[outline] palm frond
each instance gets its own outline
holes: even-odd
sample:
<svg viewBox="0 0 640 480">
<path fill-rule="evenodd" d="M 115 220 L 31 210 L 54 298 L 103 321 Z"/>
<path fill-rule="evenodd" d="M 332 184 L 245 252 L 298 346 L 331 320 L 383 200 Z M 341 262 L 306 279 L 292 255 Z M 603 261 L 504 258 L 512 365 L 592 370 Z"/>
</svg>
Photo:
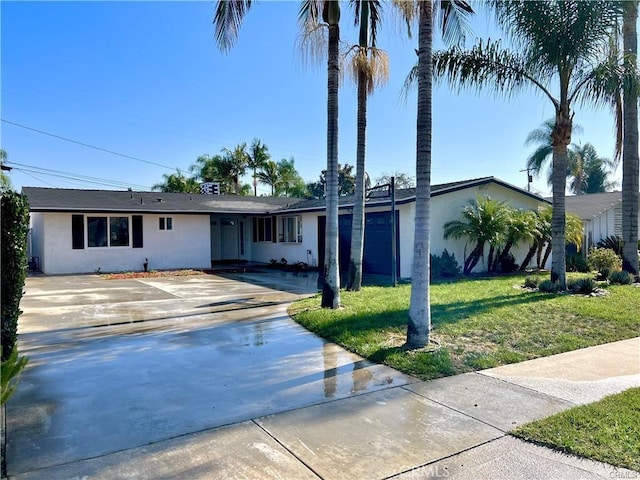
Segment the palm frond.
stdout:
<svg viewBox="0 0 640 480">
<path fill-rule="evenodd" d="M 387 53 L 385 51 L 375 48 L 364 49 L 358 46 L 353 46 L 347 53 L 348 68 L 344 69 L 352 80 L 356 86 L 361 74 L 363 74 L 366 82 L 366 90 L 369 95 L 373 93 L 376 89 L 386 84 L 389 78 L 389 61 Z"/>
<path fill-rule="evenodd" d="M 558 68 L 569 69 L 596 62 L 602 55 L 604 46 L 612 28 L 616 25 L 618 16 L 621 12 L 620 2 L 567 0 L 566 1 L 544 0 L 532 2 L 522 1 L 504 2 L 498 0 L 490 2 L 498 21 L 513 42 L 528 60 L 531 68 L 535 67 L 545 76 L 558 70 Z"/>
<path fill-rule="evenodd" d="M 245 15 L 251 6 L 253 0 L 219 0 L 217 4 L 213 22 L 215 27 L 215 39 L 220 49 L 225 52 L 230 50 L 234 45 L 237 39 L 239 30 Z"/>
<path fill-rule="evenodd" d="M 529 69 L 525 58 L 518 54 L 502 48 L 499 41 L 494 42 L 490 40 L 484 41 L 480 40 L 471 50 L 465 51 L 456 46 L 448 50 L 435 52 L 433 56 L 433 73 L 436 80 L 446 79 L 452 88 L 459 91 L 472 88 L 479 90 L 483 88 L 489 88 L 499 95 L 509 97 L 524 88 L 529 87 L 535 87 L 548 97 L 554 104 L 558 102 L 539 79 L 536 72 Z"/>
<path fill-rule="evenodd" d="M 301 64 L 304 68 L 311 66 L 320 66 L 327 55 L 328 33 L 327 25 L 321 21 L 322 5 L 322 1 L 317 0 L 302 2 L 298 18 L 299 22 L 300 32 L 296 40 L 296 49 L 299 53 L 298 57 Z"/>
<path fill-rule="evenodd" d="M 469 22 L 471 16 L 474 12 L 470 4 L 463 0 L 435 0 L 436 11 L 435 14 L 437 22 L 442 31 L 443 39 L 446 45 L 451 45 L 464 43 L 468 35 L 471 35 L 472 31 Z"/>
</svg>

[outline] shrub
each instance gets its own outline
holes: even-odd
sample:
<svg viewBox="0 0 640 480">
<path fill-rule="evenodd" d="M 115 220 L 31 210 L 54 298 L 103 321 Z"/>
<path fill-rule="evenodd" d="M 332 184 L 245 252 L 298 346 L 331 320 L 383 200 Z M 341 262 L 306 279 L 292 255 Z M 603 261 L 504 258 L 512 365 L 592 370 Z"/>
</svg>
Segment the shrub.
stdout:
<svg viewBox="0 0 640 480">
<path fill-rule="evenodd" d="M 0 405 L 4 405 L 13 393 L 15 390 L 19 374 L 29 361 L 26 357 L 18 357 L 18 351 L 14 348 L 11 354 L 8 358 L 1 363 L 0 382 L 0 388 L 1 392 L 0 397 Z"/>
<path fill-rule="evenodd" d="M 456 259 L 455 258 L 455 254 L 450 254 L 445 248 L 441 256 L 433 255 L 430 256 L 431 260 L 431 267 L 430 274 L 432 279 L 445 278 L 456 278 L 461 276 L 461 268 Z"/>
<path fill-rule="evenodd" d="M 548 279 L 543 281 L 538 284 L 538 289 L 540 292 L 547 293 L 555 293 L 559 292 L 560 288 L 560 287 L 559 283 L 551 281 L 552 280 Z"/>
<path fill-rule="evenodd" d="M 589 271 L 589 268 L 587 264 L 587 260 L 583 256 L 579 254 L 572 254 L 567 256 L 566 261 L 566 267 L 567 271 L 574 272 L 578 272 L 585 273 Z"/>
<path fill-rule="evenodd" d="M 610 272 L 620 270 L 622 266 L 622 259 L 616 254 L 614 250 L 605 248 L 596 248 L 591 250 L 587 258 L 587 262 L 590 269 L 598 271 L 603 280 L 607 278 Z"/>
<path fill-rule="evenodd" d="M 6 360 L 12 355 L 17 338 L 17 326 L 20 313 L 19 305 L 22 297 L 27 267 L 27 238 L 29 227 L 29 207 L 26 197 L 13 191 L 9 191 L 2 194 L 1 203 L 1 233 L 0 244 L 2 269 L 1 274 L 1 345 L 2 349 L 1 360 Z"/>
<path fill-rule="evenodd" d="M 610 249 L 614 251 L 617 255 L 622 255 L 622 252 L 624 243 L 622 237 L 616 235 L 612 235 L 605 238 L 597 242 L 597 247 L 599 248 Z"/>
<path fill-rule="evenodd" d="M 628 272 L 624 271 L 616 271 L 611 273 L 608 277 L 609 282 L 612 284 L 628 285 L 634 282 L 634 276 Z"/>
<path fill-rule="evenodd" d="M 502 272 L 509 273 L 516 271 L 520 267 L 516 262 L 515 258 L 510 252 L 506 257 L 500 260 L 500 269 Z"/>
<path fill-rule="evenodd" d="M 568 281 L 567 283 L 567 289 L 572 293 L 588 295 L 595 292 L 598 287 L 596 283 L 592 278 L 587 277 Z"/>
<path fill-rule="evenodd" d="M 527 276 L 524 281 L 524 286 L 525 288 L 529 288 L 536 289 L 541 281 L 541 278 L 538 276 L 533 277 L 529 276 Z"/>
</svg>

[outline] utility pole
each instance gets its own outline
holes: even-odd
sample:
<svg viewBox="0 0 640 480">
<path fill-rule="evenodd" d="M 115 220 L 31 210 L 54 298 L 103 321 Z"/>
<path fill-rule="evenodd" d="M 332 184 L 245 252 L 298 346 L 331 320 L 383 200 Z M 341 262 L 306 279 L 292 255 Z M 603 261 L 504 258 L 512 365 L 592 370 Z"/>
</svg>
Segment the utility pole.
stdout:
<svg viewBox="0 0 640 480">
<path fill-rule="evenodd" d="M 531 190 L 531 184 L 533 180 L 533 177 L 530 172 L 532 168 L 528 167 L 525 169 L 523 169 L 518 172 L 527 172 L 527 191 L 530 192 Z"/>
</svg>

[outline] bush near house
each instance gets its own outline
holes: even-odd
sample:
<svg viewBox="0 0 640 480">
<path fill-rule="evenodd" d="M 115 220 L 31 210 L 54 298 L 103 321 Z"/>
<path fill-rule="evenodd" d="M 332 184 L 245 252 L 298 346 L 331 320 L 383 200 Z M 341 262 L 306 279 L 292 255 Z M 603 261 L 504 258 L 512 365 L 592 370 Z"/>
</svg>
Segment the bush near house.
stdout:
<svg viewBox="0 0 640 480">
<path fill-rule="evenodd" d="M 455 254 L 450 254 L 445 248 L 440 256 L 431 254 L 431 268 L 430 273 L 432 279 L 446 279 L 459 278 L 462 274 L 462 270 L 455 257 Z"/>
<path fill-rule="evenodd" d="M 587 263 L 590 269 L 597 271 L 602 279 L 607 279 L 611 272 L 621 270 L 622 266 L 622 259 L 618 256 L 614 250 L 606 248 L 593 248 L 587 258 Z"/>
<path fill-rule="evenodd" d="M 23 292 L 27 267 L 27 238 L 29 227 L 29 205 L 26 197 L 14 191 L 10 191 L 2 193 L 1 204 L 1 235 L 0 242 L 2 271 L 1 272 L 1 322 L 2 330 L 1 339 L 2 353 L 1 357 L 3 361 L 7 360 L 13 352 L 17 338 L 17 330 L 18 318 L 21 313 L 19 307 Z"/>
</svg>

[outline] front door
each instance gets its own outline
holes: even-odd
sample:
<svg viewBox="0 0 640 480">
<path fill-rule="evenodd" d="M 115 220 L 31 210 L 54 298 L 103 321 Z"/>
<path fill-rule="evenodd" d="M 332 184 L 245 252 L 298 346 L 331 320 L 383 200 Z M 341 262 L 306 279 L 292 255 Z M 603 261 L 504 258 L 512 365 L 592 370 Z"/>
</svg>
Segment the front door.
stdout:
<svg viewBox="0 0 640 480">
<path fill-rule="evenodd" d="M 222 260 L 234 260 L 239 259 L 238 236 L 238 218 L 227 218 L 223 217 L 221 220 L 221 254 Z"/>
</svg>

